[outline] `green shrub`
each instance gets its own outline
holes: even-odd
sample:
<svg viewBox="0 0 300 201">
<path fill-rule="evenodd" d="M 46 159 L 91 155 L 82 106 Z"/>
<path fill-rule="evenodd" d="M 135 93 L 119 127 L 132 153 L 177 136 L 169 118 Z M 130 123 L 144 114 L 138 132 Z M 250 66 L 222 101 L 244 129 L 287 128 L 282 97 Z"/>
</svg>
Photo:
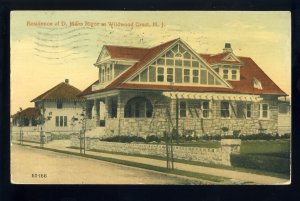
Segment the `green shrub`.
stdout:
<svg viewBox="0 0 300 201">
<path fill-rule="evenodd" d="M 120 136 L 116 136 L 108 137 L 100 140 L 103 140 L 101 141 L 114 142 L 129 143 L 134 142 L 145 142 L 145 139 L 141 137 L 137 136 L 132 136 L 122 135 L 118 135 Z"/>
<path fill-rule="evenodd" d="M 237 154 L 233 153 L 230 158 L 232 166 L 233 166 L 252 169 L 261 170 L 279 173 L 282 173 L 288 175 L 290 174 L 290 159 L 288 158 L 276 157 L 268 155 L 252 154 Z"/>
<path fill-rule="evenodd" d="M 160 142 L 159 136 L 158 138 L 156 135 L 148 135 L 146 138 L 146 142 L 154 142 L 152 141 L 156 142 Z"/>
</svg>

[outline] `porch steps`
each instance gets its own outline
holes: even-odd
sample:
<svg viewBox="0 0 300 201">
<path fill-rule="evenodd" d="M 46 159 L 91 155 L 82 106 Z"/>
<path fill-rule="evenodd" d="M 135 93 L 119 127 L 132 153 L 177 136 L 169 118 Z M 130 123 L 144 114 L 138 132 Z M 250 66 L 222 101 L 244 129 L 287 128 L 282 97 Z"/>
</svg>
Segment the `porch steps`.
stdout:
<svg viewBox="0 0 300 201">
<path fill-rule="evenodd" d="M 91 129 L 86 131 L 85 135 L 86 137 L 95 138 L 100 138 L 104 136 L 105 136 L 105 127 L 97 127 L 93 129 Z"/>
</svg>

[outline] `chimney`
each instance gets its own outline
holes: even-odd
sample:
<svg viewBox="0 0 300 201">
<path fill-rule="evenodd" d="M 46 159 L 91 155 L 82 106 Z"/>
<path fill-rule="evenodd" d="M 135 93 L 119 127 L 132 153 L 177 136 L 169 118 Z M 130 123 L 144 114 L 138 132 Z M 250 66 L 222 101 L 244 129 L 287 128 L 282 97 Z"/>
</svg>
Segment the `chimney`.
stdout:
<svg viewBox="0 0 300 201">
<path fill-rule="evenodd" d="M 69 79 L 65 79 L 65 83 L 68 84 L 69 84 Z"/>
<path fill-rule="evenodd" d="M 231 49 L 231 44 L 229 43 L 225 43 L 225 48 L 223 50 L 224 54 L 226 52 L 233 52 L 232 47 Z"/>
</svg>

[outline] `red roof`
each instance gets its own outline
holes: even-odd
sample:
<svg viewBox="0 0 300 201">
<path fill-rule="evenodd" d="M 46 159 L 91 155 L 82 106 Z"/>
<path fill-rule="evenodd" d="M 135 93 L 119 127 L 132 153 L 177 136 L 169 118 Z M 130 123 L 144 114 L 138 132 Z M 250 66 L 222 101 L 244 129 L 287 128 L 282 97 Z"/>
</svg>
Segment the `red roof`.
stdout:
<svg viewBox="0 0 300 201">
<path fill-rule="evenodd" d="M 142 84 L 138 83 L 134 84 L 130 83 L 124 83 L 125 80 L 136 72 L 153 59 L 161 52 L 166 49 L 174 43 L 180 39 L 176 39 L 149 49 L 142 49 L 148 52 L 144 52 L 136 56 L 138 57 L 144 54 L 144 56 L 135 64 L 118 77 L 110 84 L 105 88 L 100 90 L 92 91 L 92 85 L 96 84 L 99 82 L 97 81 L 92 84 L 81 93 L 78 95 L 82 96 L 99 92 L 115 89 L 133 89 L 156 90 L 175 90 L 197 92 L 231 92 L 235 93 L 256 94 L 267 94 L 284 95 L 288 95 L 280 89 L 260 68 L 251 58 L 247 57 L 236 57 L 242 62 L 230 61 L 226 62 L 233 63 L 242 64 L 242 67 L 240 69 L 240 81 L 228 81 L 234 88 L 216 87 L 190 86 L 172 86 L 155 84 Z M 204 54 L 199 54 L 203 59 L 207 61 L 210 65 L 218 63 L 226 63 L 222 59 L 230 53 L 226 52 L 218 54 L 214 55 Z M 261 82 L 263 89 L 261 90 L 254 88 L 253 79 L 256 78 Z M 117 52 L 118 47 L 114 47 L 114 51 Z M 132 55 L 134 52 L 129 52 L 128 55 Z M 128 51 L 130 51 L 129 47 Z"/>
<path fill-rule="evenodd" d="M 223 52 L 225 53 L 220 53 L 215 55 L 207 54 L 199 54 L 200 56 L 201 57 L 206 60 L 209 64 L 215 64 L 219 63 L 232 64 L 241 64 L 241 62 L 235 61 L 230 61 L 222 60 L 227 56 L 229 56 L 227 55 L 231 53 L 229 52 Z"/>
<path fill-rule="evenodd" d="M 67 83 L 63 82 L 48 90 L 32 100 L 30 101 L 33 102 L 34 102 L 42 100 L 81 100 L 83 99 L 77 96 L 81 91 L 75 87 Z"/>
<path fill-rule="evenodd" d="M 122 59 L 126 59 L 139 60 L 143 58 L 146 53 L 147 53 L 149 49 L 145 48 L 127 47 L 121 46 L 117 46 L 105 45 L 105 46 L 109 53 L 112 59 L 113 58 Z"/>
<path fill-rule="evenodd" d="M 17 114 L 12 115 L 13 118 L 36 118 L 40 116 L 41 114 L 39 109 L 38 108 L 30 107 L 28 108 L 27 108 L 21 111 L 16 113 Z"/>
</svg>

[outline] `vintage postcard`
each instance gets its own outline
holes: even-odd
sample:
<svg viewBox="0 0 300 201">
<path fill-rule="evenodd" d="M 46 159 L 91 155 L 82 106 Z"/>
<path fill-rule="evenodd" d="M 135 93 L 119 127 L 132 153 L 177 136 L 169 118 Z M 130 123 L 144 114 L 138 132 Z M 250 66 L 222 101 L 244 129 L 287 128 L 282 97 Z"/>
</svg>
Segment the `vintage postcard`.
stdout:
<svg viewBox="0 0 300 201">
<path fill-rule="evenodd" d="M 263 185 L 290 184 L 291 122 L 291 16 L 289 12 L 192 11 L 12 11 L 10 16 L 11 78 L 11 182 L 15 184 L 171 184 L 222 185 L 226 184 Z"/>
</svg>

